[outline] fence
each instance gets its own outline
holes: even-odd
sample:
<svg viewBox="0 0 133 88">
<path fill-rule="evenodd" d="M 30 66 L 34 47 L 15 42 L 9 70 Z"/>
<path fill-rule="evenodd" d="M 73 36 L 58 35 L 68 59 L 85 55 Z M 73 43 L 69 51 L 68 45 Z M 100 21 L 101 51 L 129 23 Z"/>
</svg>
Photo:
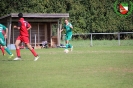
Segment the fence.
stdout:
<svg viewBox="0 0 133 88">
<path fill-rule="evenodd" d="M 121 39 L 120 39 L 120 35 L 122 35 L 122 34 L 133 34 L 133 32 L 115 32 L 115 33 L 76 33 L 76 34 L 73 34 L 73 36 L 76 36 L 76 35 L 90 35 L 90 46 L 93 46 L 93 35 L 111 35 L 111 34 L 117 35 L 118 43 L 119 46 L 121 45 Z M 65 34 L 63 34 L 63 37 L 65 37 Z M 65 40 L 63 40 L 65 45 Z M 64 38 L 63 38 L 64 39 Z"/>
</svg>

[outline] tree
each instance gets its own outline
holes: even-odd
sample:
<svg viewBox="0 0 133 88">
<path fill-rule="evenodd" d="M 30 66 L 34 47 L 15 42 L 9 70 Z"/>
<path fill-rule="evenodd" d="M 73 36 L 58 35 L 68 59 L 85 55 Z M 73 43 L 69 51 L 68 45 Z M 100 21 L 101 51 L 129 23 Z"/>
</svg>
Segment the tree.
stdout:
<svg viewBox="0 0 133 88">
<path fill-rule="evenodd" d="M 114 2 L 115 4 L 116 0 L 31 0 L 33 1 L 25 0 L 2 0 L 0 4 L 1 8 L 0 9 L 0 16 L 2 16 L 11 13 L 16 13 L 20 12 L 27 13 L 69 13 L 70 15 L 70 21 L 73 25 L 74 27 L 73 31 L 75 32 L 73 33 L 82 33 L 99 32 L 114 32 L 129 31 L 133 31 L 133 25 L 132 21 L 133 19 L 132 14 L 126 17 L 122 17 L 117 14 L 114 10 Z M 124 2 L 128 2 L 129 4 L 129 0 L 118 0 L 118 3 Z M 131 7 L 131 5 L 128 6 Z M 64 22 L 63 20 L 62 23 Z M 132 6 L 133 8 L 133 5 Z"/>
</svg>

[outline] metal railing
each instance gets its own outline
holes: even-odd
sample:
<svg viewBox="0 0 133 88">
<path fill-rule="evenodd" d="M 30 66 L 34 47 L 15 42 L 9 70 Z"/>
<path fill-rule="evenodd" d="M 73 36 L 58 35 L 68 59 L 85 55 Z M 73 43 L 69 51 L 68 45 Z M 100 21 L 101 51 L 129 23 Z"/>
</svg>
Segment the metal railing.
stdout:
<svg viewBox="0 0 133 88">
<path fill-rule="evenodd" d="M 91 43 L 90 41 L 90 46 L 93 46 L 93 35 L 105 35 L 116 34 L 118 38 L 118 45 L 120 46 L 121 45 L 120 40 L 120 35 L 123 34 L 133 34 L 133 32 L 116 32 L 112 33 L 77 33 L 72 35 L 90 35 L 90 39 Z M 65 36 L 65 34 L 62 35 Z"/>
</svg>

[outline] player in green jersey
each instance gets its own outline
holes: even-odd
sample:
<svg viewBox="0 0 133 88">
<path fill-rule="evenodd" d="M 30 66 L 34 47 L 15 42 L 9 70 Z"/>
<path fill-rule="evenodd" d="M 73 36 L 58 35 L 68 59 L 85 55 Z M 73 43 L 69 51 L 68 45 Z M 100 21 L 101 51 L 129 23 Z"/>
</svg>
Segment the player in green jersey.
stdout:
<svg viewBox="0 0 133 88">
<path fill-rule="evenodd" d="M 69 47 L 71 52 L 73 50 L 73 46 L 68 42 L 71 40 L 72 36 L 72 31 L 73 27 L 72 24 L 67 20 L 69 19 L 65 19 L 65 23 L 62 30 L 61 29 L 61 33 L 65 28 L 66 33 L 65 38 L 66 44 L 65 51 L 69 51 L 68 50 Z"/>
<path fill-rule="evenodd" d="M 13 57 L 13 55 L 10 50 L 6 47 L 5 38 L 7 38 L 8 31 L 8 27 L 7 29 L 4 25 L 0 24 L 0 45 L 4 47 L 5 51 L 10 55 L 9 58 Z M 3 31 L 7 32 L 3 35 L 2 31 L 3 33 Z"/>
</svg>

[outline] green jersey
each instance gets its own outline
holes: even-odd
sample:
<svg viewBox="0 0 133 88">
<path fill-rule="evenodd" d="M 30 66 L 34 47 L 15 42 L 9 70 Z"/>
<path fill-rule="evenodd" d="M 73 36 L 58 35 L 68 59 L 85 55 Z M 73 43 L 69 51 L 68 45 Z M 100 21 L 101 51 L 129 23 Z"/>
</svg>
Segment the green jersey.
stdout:
<svg viewBox="0 0 133 88">
<path fill-rule="evenodd" d="M 6 27 L 4 25 L 0 24 L 0 38 L 4 38 L 3 31 L 4 30 L 6 30 Z"/>
<path fill-rule="evenodd" d="M 66 31 L 66 35 L 72 35 L 72 29 L 73 28 L 69 27 L 73 25 L 70 23 L 69 22 L 67 26 L 65 23 L 64 28 Z"/>
</svg>

